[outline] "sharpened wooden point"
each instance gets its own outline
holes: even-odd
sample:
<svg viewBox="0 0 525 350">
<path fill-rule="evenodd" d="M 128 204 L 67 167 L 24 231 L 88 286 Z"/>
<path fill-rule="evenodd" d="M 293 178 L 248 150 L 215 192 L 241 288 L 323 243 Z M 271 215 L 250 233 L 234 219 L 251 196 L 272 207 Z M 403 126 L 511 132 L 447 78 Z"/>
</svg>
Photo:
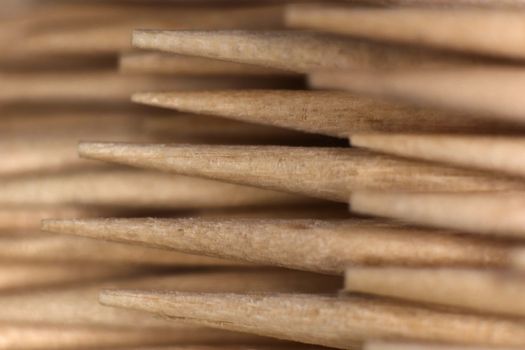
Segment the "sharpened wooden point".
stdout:
<svg viewBox="0 0 525 350">
<path fill-rule="evenodd" d="M 343 138 L 364 133 L 409 133 L 463 133 L 467 134 L 496 132 L 507 133 L 523 132 L 524 126 L 517 123 L 501 122 L 465 115 L 452 115 L 443 112 L 380 101 L 343 92 L 275 90 L 209 90 L 199 91 L 144 92 L 131 95 L 133 102 L 191 113 L 223 117 L 241 121 L 286 128 L 307 132 Z"/>
<path fill-rule="evenodd" d="M 337 69 L 341 70 L 366 69 L 377 70 L 422 67 L 452 67 L 484 64 L 486 60 L 447 54 L 416 48 L 402 47 L 364 40 L 347 38 L 318 32 L 304 31 L 260 31 L 238 30 L 202 31 L 190 30 L 175 31 L 159 30 L 134 30 L 132 42 L 134 47 L 143 49 L 154 50 L 256 65 L 301 73 L 308 73 L 313 71 Z"/>
<path fill-rule="evenodd" d="M 350 220 L 256 219 L 215 219 L 193 218 L 189 219 L 102 219 L 80 220 L 44 220 L 41 227 L 45 231 L 62 234 L 71 234 L 119 242 L 173 250 L 188 253 L 255 263 L 330 274 L 342 274 L 349 264 L 387 264 L 421 266 L 507 266 L 513 250 L 509 245 L 473 237 L 458 237 L 448 232 L 420 229 L 378 221 L 354 219 Z"/>
<path fill-rule="evenodd" d="M 63 284 L 56 288 L 39 289 L 30 290 L 31 284 L 27 284 L 24 289 L 14 290 L 18 293 L 4 293 L 5 270 L 2 270 L 2 298 L 0 298 L 0 325 L 7 322 L 73 325 L 109 327 L 124 327 L 138 330 L 143 329 L 169 328 L 177 333 L 184 325 L 155 318 L 146 313 L 138 313 L 130 310 L 106 308 L 98 302 L 100 289 L 175 290 L 193 292 L 212 292 L 233 293 L 238 292 L 303 293 L 310 294 L 333 293 L 342 288 L 343 281 L 340 276 L 331 276 L 279 269 L 252 266 L 226 269 L 193 269 L 161 271 L 142 269 L 129 269 L 128 273 L 121 276 L 114 274 L 113 278 L 85 279 L 84 283 Z M 69 269 L 71 275 L 77 271 L 77 280 L 90 270 L 77 266 L 61 264 L 62 269 Z M 99 269 L 108 272 L 115 269 L 107 265 L 100 265 Z M 10 264 L 6 269 L 13 268 L 13 274 L 23 271 Z M 38 269 L 33 268 L 34 276 L 26 275 L 35 279 L 39 276 Z M 92 277 L 88 274 L 84 277 Z"/>
<path fill-rule="evenodd" d="M 355 190 L 460 191 L 514 190 L 524 188 L 525 182 L 512 179 L 498 178 L 476 172 L 460 170 L 411 161 L 400 158 L 379 155 L 360 150 L 345 148 L 288 147 L 274 146 L 218 146 L 196 145 L 154 144 L 92 143 L 80 143 L 79 152 L 82 157 L 159 170 L 185 175 L 201 177 L 274 190 L 295 193 L 328 200 L 346 202 L 351 192 Z"/>
<path fill-rule="evenodd" d="M 382 300 L 358 296 L 337 297 L 293 294 L 238 294 L 167 292 L 151 292 L 131 290 L 104 290 L 100 295 L 101 304 L 146 311 L 179 321 L 225 329 L 253 333 L 278 338 L 345 349 L 362 345 L 368 339 L 398 338 L 425 341 L 448 342 L 459 344 L 480 344 L 508 346 L 523 346 L 525 342 L 524 324 L 518 320 L 473 314 L 465 314 L 453 311 L 440 311 Z"/>
</svg>

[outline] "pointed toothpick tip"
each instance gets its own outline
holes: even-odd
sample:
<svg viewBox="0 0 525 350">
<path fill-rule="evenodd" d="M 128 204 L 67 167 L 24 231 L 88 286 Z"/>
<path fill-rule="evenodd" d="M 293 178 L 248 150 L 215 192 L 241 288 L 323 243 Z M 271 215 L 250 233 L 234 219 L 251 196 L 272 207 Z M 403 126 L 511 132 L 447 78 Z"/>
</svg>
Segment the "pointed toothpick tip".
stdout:
<svg viewBox="0 0 525 350">
<path fill-rule="evenodd" d="M 92 238 L 100 238 L 105 239 L 107 235 L 101 226 L 104 224 L 104 220 L 96 219 L 45 219 L 41 221 L 41 230 L 46 232 L 58 234 L 78 236 Z"/>
<path fill-rule="evenodd" d="M 108 155 L 110 153 L 114 153 L 121 144 L 117 143 L 107 142 L 80 142 L 78 146 L 78 153 L 81 158 L 101 160 L 105 160 L 104 155 Z"/>
<path fill-rule="evenodd" d="M 155 101 L 158 96 L 160 95 L 159 93 L 139 92 L 140 93 L 136 93 L 132 94 L 131 99 L 132 102 L 141 104 L 150 105 L 155 105 Z"/>
<path fill-rule="evenodd" d="M 134 299 L 134 298 L 139 296 L 142 293 L 135 291 L 129 290 L 102 289 L 99 294 L 99 301 L 102 305 L 120 307 L 129 307 L 129 301 Z"/>
<path fill-rule="evenodd" d="M 42 219 L 40 227 L 41 231 L 43 231 L 53 233 L 62 233 L 63 227 L 63 223 L 66 221 L 73 221 L 71 220 L 50 219 Z"/>
<path fill-rule="evenodd" d="M 131 42 L 133 47 L 138 48 L 150 48 L 151 46 L 152 41 L 154 41 L 155 36 L 159 31 L 155 30 L 137 29 L 132 31 L 132 38 Z"/>
<path fill-rule="evenodd" d="M 167 292 L 158 292 L 128 289 L 102 289 L 99 294 L 99 303 L 106 306 L 148 311 L 153 312 L 153 310 L 149 310 L 149 306 L 157 304 L 162 301 L 161 298 L 167 294 L 171 295 L 175 293 Z"/>
</svg>

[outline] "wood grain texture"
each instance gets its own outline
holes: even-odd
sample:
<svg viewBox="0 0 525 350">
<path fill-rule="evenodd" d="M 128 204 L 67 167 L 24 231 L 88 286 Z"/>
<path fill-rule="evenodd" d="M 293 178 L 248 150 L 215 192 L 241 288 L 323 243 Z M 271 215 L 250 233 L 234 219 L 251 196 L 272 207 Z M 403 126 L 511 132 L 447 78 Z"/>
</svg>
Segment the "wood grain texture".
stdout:
<svg viewBox="0 0 525 350">
<path fill-rule="evenodd" d="M 103 143 L 80 143 L 79 153 L 84 158 L 101 160 L 194 176 L 217 179 L 228 182 L 296 193 L 329 200 L 347 202 L 351 191 L 359 189 L 423 191 L 427 190 L 438 191 L 513 190 L 523 188 L 524 184 L 520 181 L 490 177 L 479 173 L 447 168 L 346 148 L 267 147 L 247 146 L 227 146 Z"/>
<path fill-rule="evenodd" d="M 433 47 L 463 52 L 469 52 L 498 57 L 504 57 L 521 60 L 525 59 L 525 50 L 521 44 L 525 39 L 525 33 L 524 15 L 519 11 L 504 9 L 487 9 L 475 7 L 441 8 L 432 7 L 359 8 L 341 5 L 319 4 L 302 4 L 289 6 L 285 20 L 289 26 L 294 27 L 305 28 L 378 40 Z"/>
<path fill-rule="evenodd" d="M 411 268 L 389 267 L 351 267 L 346 270 L 345 279 L 345 290 L 351 292 L 357 292 L 392 297 L 412 301 L 445 305 L 468 310 L 468 309 L 487 313 L 521 316 L 525 316 L 525 305 L 521 303 L 523 292 L 525 288 L 525 274 L 507 271 L 489 270 L 445 268 Z"/>
<path fill-rule="evenodd" d="M 444 54 L 417 48 L 409 48 L 335 36 L 321 33 L 301 31 L 191 31 L 135 30 L 133 34 L 133 46 L 137 48 L 162 51 L 180 54 L 258 65 L 300 73 L 306 73 L 322 69 L 392 69 L 422 67 L 454 67 L 463 65 L 490 63 L 466 57 Z"/>
<path fill-rule="evenodd" d="M 182 324 L 158 318 L 147 313 L 121 309 L 109 308 L 99 304 L 98 297 L 100 290 L 104 288 L 130 288 L 150 290 L 172 290 L 177 289 L 182 291 L 203 292 L 219 291 L 224 292 L 266 292 L 311 293 L 331 293 L 341 288 L 343 283 L 342 278 L 290 271 L 266 269 L 236 269 L 231 270 L 216 270 L 186 271 L 161 275 L 151 274 L 134 277 L 123 278 L 102 282 L 45 290 L 7 295 L 0 298 L 1 311 L 0 322 L 27 323 L 64 325 L 68 326 L 75 325 L 158 329 L 168 327 L 179 328 Z"/>
<path fill-rule="evenodd" d="M 525 339 L 524 324 L 518 320 L 434 310 L 357 296 L 347 297 L 309 296 L 298 294 L 239 294 L 167 292 L 149 292 L 129 290 L 104 290 L 99 297 L 103 304 L 146 311 L 186 322 L 219 328 L 254 333 L 284 339 L 345 349 L 355 347 L 367 339 L 387 338 L 410 339 L 425 341 L 438 341 L 465 344 L 481 344 L 515 346 L 523 346 Z"/>
<path fill-rule="evenodd" d="M 525 88 L 525 72 L 522 68 L 502 67 L 478 69 L 476 68 L 432 70 L 423 71 L 419 70 L 404 70 L 379 73 L 363 72 L 324 72 L 312 74 L 310 78 L 310 85 L 314 87 L 341 89 L 372 96 L 392 99 L 421 106 L 434 107 L 474 114 L 485 117 L 506 119 L 524 123 L 525 105 L 519 92 Z"/>
<path fill-rule="evenodd" d="M 2 180 L 0 190 L 0 203 L 5 207 L 71 206 L 72 205 L 101 207 L 106 206 L 118 208 L 179 209 L 250 206 L 263 206 L 275 204 L 305 203 L 303 198 L 281 193 L 187 177 L 179 177 L 167 174 L 129 169 L 104 169 L 96 171 L 80 171 L 37 176 L 31 176 Z"/>
<path fill-rule="evenodd" d="M 456 235 L 451 232 L 414 228 L 399 224 L 368 220 L 343 220 L 229 219 L 213 219 L 194 218 L 190 219 L 111 219 L 77 220 L 44 220 L 42 230 L 62 234 L 71 234 L 120 242 L 174 250 L 187 253 L 244 261 L 265 265 L 271 265 L 330 274 L 342 274 L 350 264 L 385 264 L 423 266 L 508 266 L 514 249 L 519 247 L 500 242 Z"/>
<path fill-rule="evenodd" d="M 351 194 L 351 209 L 355 212 L 398 219 L 422 225 L 459 230 L 475 234 L 482 234 L 520 238 L 525 237 L 525 225 L 523 213 L 525 206 L 523 191 L 499 192 L 443 193 L 370 192 L 362 191 Z"/>
<path fill-rule="evenodd" d="M 489 171 L 517 176 L 525 176 L 525 144 L 521 137 L 505 137 L 493 135 L 476 136 L 458 135 L 435 135 L 421 134 L 417 135 L 397 134 L 353 134 L 351 138 L 352 145 L 384 153 L 407 157 L 439 162 L 467 168 L 475 168 Z"/>
<path fill-rule="evenodd" d="M 356 133 L 389 132 L 416 132 L 481 133 L 496 132 L 509 133 L 523 131 L 523 127 L 516 123 L 495 121 L 476 117 L 408 106 L 403 104 L 386 102 L 342 92 L 271 90 L 225 90 L 221 91 L 187 91 L 156 93 L 151 92 L 137 93 L 132 96 L 132 100 L 138 103 L 172 109 L 183 112 L 219 116 L 241 121 L 286 128 L 344 138 Z"/>
</svg>

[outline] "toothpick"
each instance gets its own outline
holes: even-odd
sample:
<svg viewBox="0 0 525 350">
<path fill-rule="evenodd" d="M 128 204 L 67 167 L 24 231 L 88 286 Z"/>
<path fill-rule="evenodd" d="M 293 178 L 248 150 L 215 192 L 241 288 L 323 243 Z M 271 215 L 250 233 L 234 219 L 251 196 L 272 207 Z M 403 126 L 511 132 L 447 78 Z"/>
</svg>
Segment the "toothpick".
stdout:
<svg viewBox="0 0 525 350">
<path fill-rule="evenodd" d="M 436 231 L 377 221 L 352 219 L 347 220 L 223 219 L 192 218 L 188 219 L 104 219 L 82 220 L 45 220 L 42 224 L 42 230 L 62 234 L 71 234 L 113 241 L 174 250 L 187 253 L 290 268 L 332 274 L 342 274 L 349 264 L 387 264 L 421 266 L 465 265 L 470 266 L 504 266 L 508 264 L 512 246 L 488 240 L 454 235 L 449 232 Z"/>
<path fill-rule="evenodd" d="M 80 143 L 79 152 L 82 157 L 195 176 L 283 191 L 336 201 L 347 202 L 351 191 L 360 189 L 420 191 L 424 190 L 445 191 L 500 190 L 515 190 L 523 187 L 523 183 L 514 180 L 493 178 L 479 173 L 447 168 L 369 153 L 364 151 L 345 148 L 329 148 L 228 146 L 98 143 Z"/>
<path fill-rule="evenodd" d="M 351 39 L 320 33 L 300 31 L 198 31 L 134 30 L 133 35 L 133 47 L 222 60 L 240 63 L 253 64 L 300 73 L 306 73 L 322 69 L 390 69 L 399 68 L 459 66 L 469 64 L 481 64 L 479 60 L 451 55 L 440 54 L 432 51 L 381 44 L 355 39 Z"/>
<path fill-rule="evenodd" d="M 98 303 L 99 291 L 104 288 L 137 288 L 149 290 L 171 290 L 175 289 L 198 292 L 220 291 L 225 292 L 277 292 L 300 293 L 328 293 L 336 291 L 343 286 L 342 279 L 333 277 L 290 271 L 266 269 L 237 269 L 239 270 L 192 271 L 188 270 L 166 275 L 144 274 L 124 279 L 114 278 L 108 281 L 53 289 L 5 295 L 0 298 L 1 311 L 0 322 L 45 324 L 117 327 L 140 329 L 179 328 L 180 323 L 154 317 L 147 313 L 129 310 L 109 308 Z"/>
<path fill-rule="evenodd" d="M 412 107 L 402 104 L 385 102 L 341 92 L 270 90 L 219 90 L 215 91 L 186 91 L 137 93 L 133 95 L 132 100 L 138 103 L 172 109 L 183 112 L 219 116 L 241 121 L 286 128 L 344 138 L 357 133 L 384 132 L 430 132 L 461 133 L 516 132 L 524 128 L 518 124 L 506 123 L 460 114 L 454 115 L 435 110 Z"/>
<path fill-rule="evenodd" d="M 263 335 L 272 337 L 345 349 L 359 345 L 367 339 L 380 338 L 396 338 L 429 341 L 441 341 L 465 344 L 480 344 L 510 346 L 523 346 L 525 342 L 524 324 L 518 320 L 434 310 L 357 296 L 347 297 L 309 296 L 298 294 L 237 294 L 169 292 L 151 292 L 127 290 L 104 290 L 99 297 L 103 304 L 145 311 L 184 321 L 188 323 Z"/>
</svg>

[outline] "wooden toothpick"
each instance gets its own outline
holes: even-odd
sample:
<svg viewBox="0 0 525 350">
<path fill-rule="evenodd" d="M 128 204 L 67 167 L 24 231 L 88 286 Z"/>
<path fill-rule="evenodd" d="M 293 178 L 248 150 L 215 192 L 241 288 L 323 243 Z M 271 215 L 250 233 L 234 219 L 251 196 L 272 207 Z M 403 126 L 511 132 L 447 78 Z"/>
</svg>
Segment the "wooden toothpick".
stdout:
<svg viewBox="0 0 525 350">
<path fill-rule="evenodd" d="M 272 265 L 331 274 L 341 274 L 349 264 L 385 264 L 423 266 L 463 265 L 468 266 L 507 266 L 513 250 L 509 244 L 471 237 L 459 237 L 448 232 L 414 228 L 398 224 L 368 220 L 333 220 L 219 219 L 98 219 L 88 220 L 44 220 L 42 226 L 43 230 L 61 234 L 71 234 L 179 251 L 189 253 L 250 262 L 265 265 Z"/>
<path fill-rule="evenodd" d="M 341 92 L 270 90 L 226 90 L 222 91 L 184 91 L 164 93 L 135 93 L 131 99 L 138 103 L 172 109 L 183 112 L 219 116 L 242 121 L 287 128 L 344 138 L 355 133 L 388 132 L 419 132 L 480 133 L 497 132 L 508 133 L 523 130 L 523 126 L 515 123 L 506 123 L 465 115 L 453 115 L 439 111 L 380 101 Z"/>
<path fill-rule="evenodd" d="M 425 191 L 433 190 L 440 191 L 509 190 L 524 188 L 521 181 L 495 178 L 474 172 L 464 171 L 375 154 L 359 150 L 343 148 L 270 147 L 244 146 L 224 146 L 108 143 L 80 143 L 79 154 L 85 158 L 102 160 L 186 175 L 217 179 L 224 181 L 301 194 L 336 201 L 347 202 L 351 192 L 358 189 Z"/>
<path fill-rule="evenodd" d="M 106 290 L 101 293 L 100 300 L 103 304 L 146 311 L 194 324 L 258 334 L 272 337 L 345 349 L 352 348 L 368 339 L 381 338 L 396 338 L 426 341 L 440 341 L 464 344 L 481 344 L 515 346 L 523 346 L 525 342 L 524 324 L 520 321 L 516 320 L 445 311 L 439 311 L 358 296 L 343 297 L 318 296 L 295 294 L 240 294 L 165 292 L 151 292 L 127 290 Z"/>
<path fill-rule="evenodd" d="M 483 63 L 478 60 L 415 48 L 406 48 L 361 40 L 344 38 L 322 33 L 298 31 L 192 31 L 134 30 L 133 35 L 133 47 L 217 59 L 234 62 L 252 64 L 300 73 L 306 73 L 322 69 L 392 69 L 422 67 L 452 67 Z"/>
</svg>

